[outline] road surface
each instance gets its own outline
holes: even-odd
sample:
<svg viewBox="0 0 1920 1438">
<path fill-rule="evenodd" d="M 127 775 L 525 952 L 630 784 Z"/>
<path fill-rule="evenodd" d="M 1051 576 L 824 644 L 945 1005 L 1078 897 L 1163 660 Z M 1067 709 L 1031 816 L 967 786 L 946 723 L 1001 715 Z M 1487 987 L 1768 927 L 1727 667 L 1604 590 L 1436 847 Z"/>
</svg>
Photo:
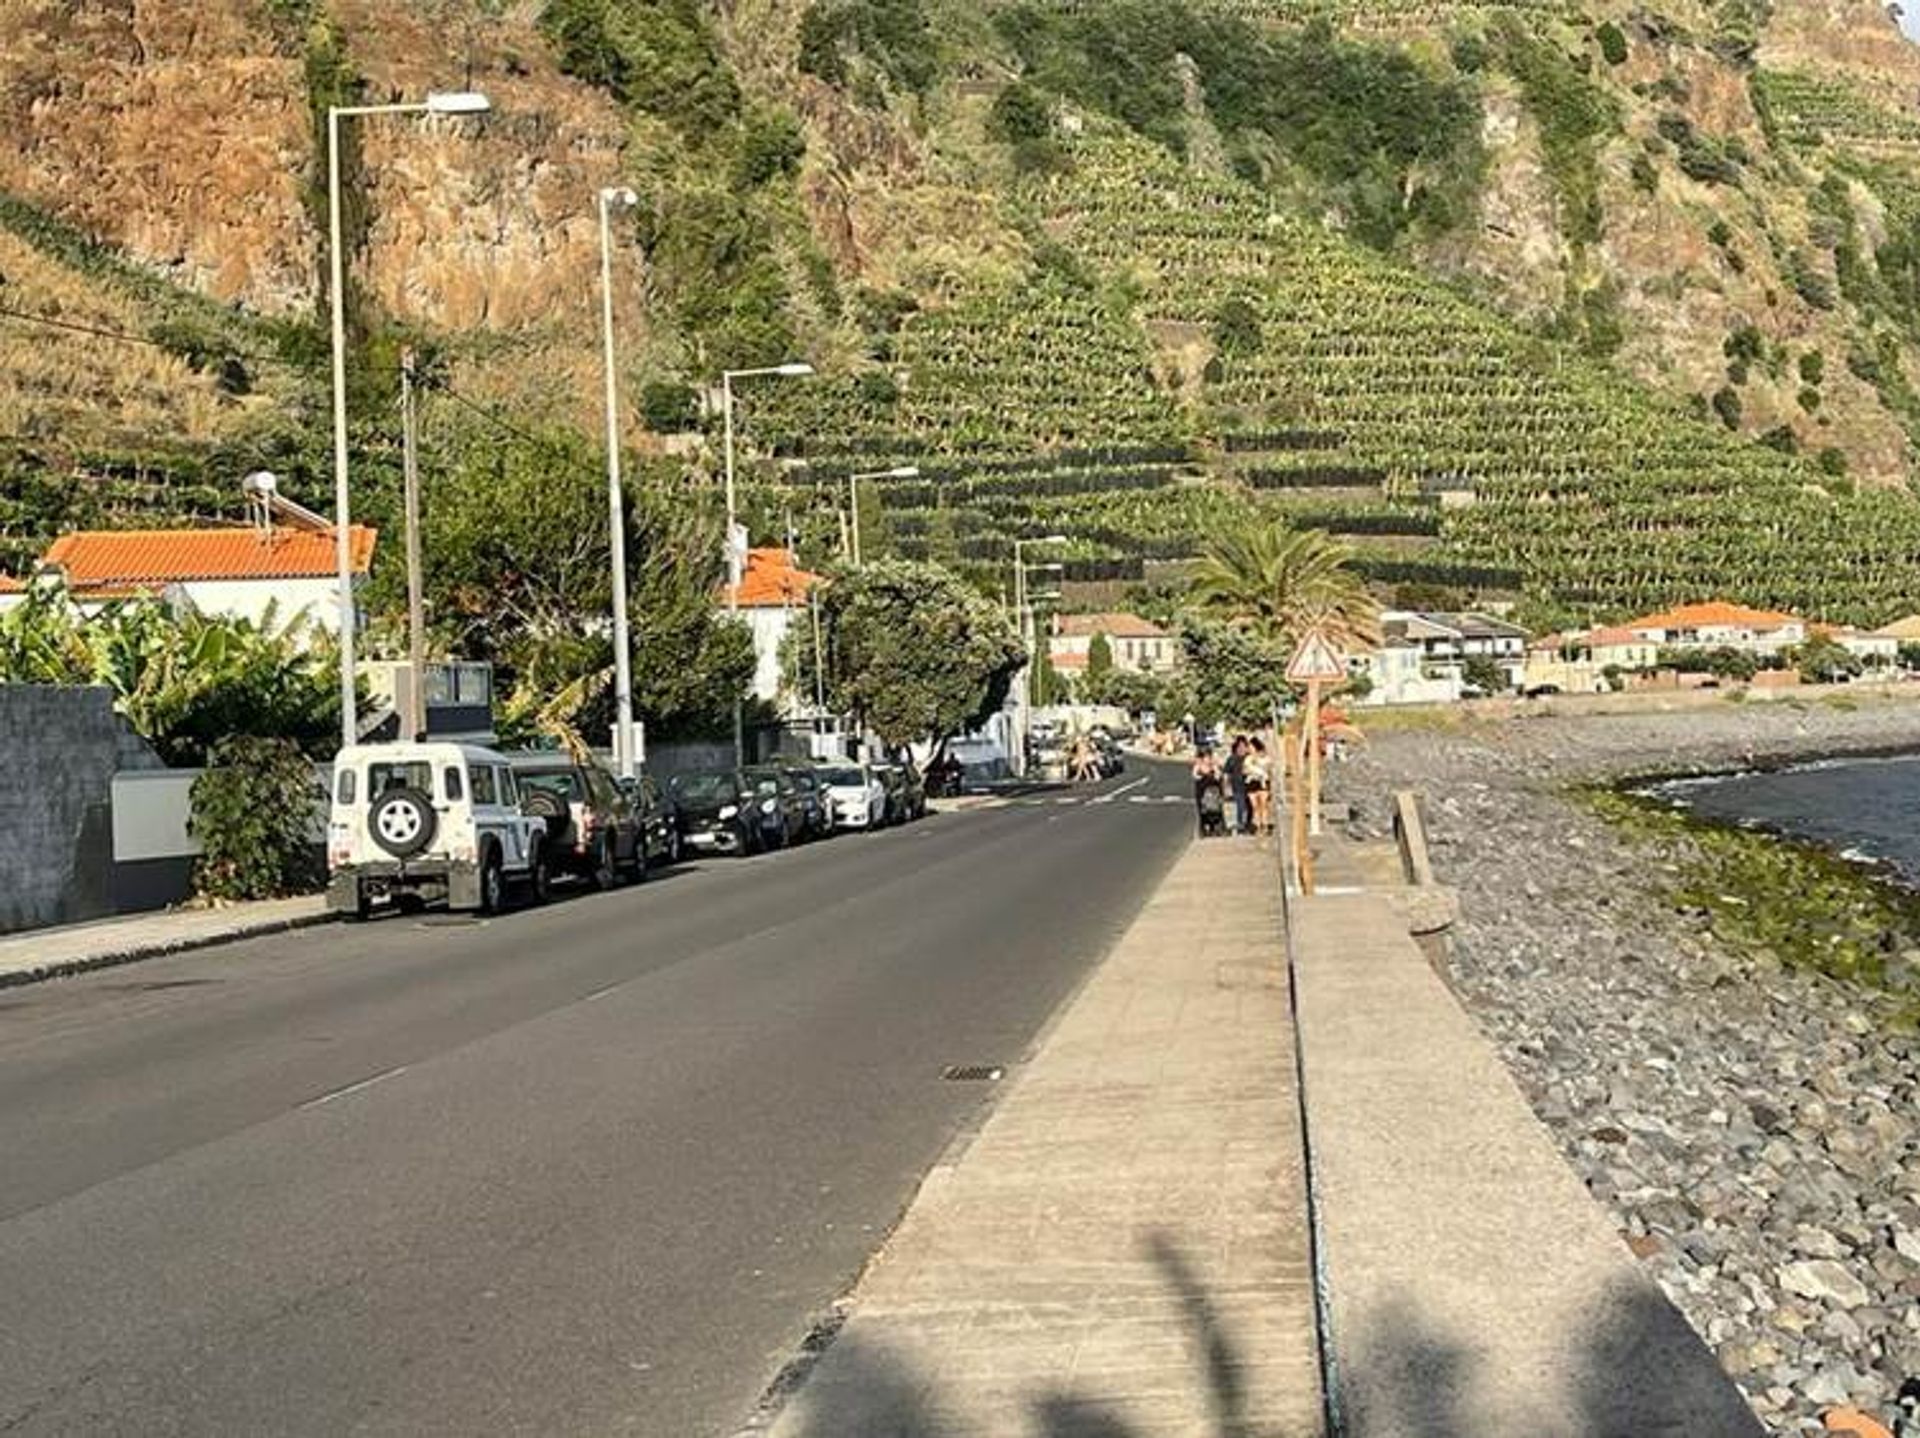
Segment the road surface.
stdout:
<svg viewBox="0 0 1920 1438">
<path fill-rule="evenodd" d="M 489 922 L 433 915 L 313 929 L 0 993 L 0 1434 L 632 1433 L 677 1438 L 733 1433 L 813 1322 L 852 1281 L 942 1150 L 982 1117 L 992 1085 L 942 1080 L 946 1065 L 1017 1063 L 1049 1016 L 1125 926 L 1191 832 L 1179 770 L 1136 768 L 1117 780 L 746 861 L 707 860 L 610 895 L 584 895 Z"/>
</svg>

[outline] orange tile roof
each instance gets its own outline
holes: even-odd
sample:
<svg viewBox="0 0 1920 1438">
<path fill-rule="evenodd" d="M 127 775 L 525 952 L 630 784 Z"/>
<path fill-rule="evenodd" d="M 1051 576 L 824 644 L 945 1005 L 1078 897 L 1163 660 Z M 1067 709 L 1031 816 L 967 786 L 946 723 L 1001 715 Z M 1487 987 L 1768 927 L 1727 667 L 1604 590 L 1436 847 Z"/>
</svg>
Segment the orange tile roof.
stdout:
<svg viewBox="0 0 1920 1438">
<path fill-rule="evenodd" d="M 1758 610 L 1721 601 L 1685 605 L 1631 621 L 1623 627 L 1636 631 L 1655 629 L 1668 630 L 1707 627 L 1744 627 L 1759 630 L 1779 628 L 1789 624 L 1801 622 L 1796 616 L 1777 611 Z"/>
<path fill-rule="evenodd" d="M 63 567 L 70 586 L 79 589 L 145 585 L 197 580 L 324 578 L 337 573 L 334 533 L 276 528 L 269 533 L 251 528 L 127 531 L 80 531 L 60 537 L 47 549 L 42 562 Z M 350 530 L 352 571 L 364 575 L 370 566 L 377 532 L 370 528 L 355 525 Z"/>
<path fill-rule="evenodd" d="M 1104 634 L 1110 638 L 1154 638 L 1169 637 L 1168 631 L 1137 615 L 1124 612 L 1060 615 L 1057 620 L 1057 631 L 1060 635 L 1077 637 Z"/>
<path fill-rule="evenodd" d="M 1627 627 L 1603 627 L 1594 629 L 1587 637 L 1587 643 L 1596 647 L 1629 646 L 1643 645 L 1647 642 L 1642 635 Z"/>
<path fill-rule="evenodd" d="M 783 548 L 755 548 L 748 551 L 746 567 L 737 591 L 736 605 L 742 608 L 781 607 L 804 602 L 812 586 L 820 582 L 820 576 L 795 566 L 791 553 Z M 722 586 L 722 600 L 728 598 L 727 586 Z"/>
</svg>

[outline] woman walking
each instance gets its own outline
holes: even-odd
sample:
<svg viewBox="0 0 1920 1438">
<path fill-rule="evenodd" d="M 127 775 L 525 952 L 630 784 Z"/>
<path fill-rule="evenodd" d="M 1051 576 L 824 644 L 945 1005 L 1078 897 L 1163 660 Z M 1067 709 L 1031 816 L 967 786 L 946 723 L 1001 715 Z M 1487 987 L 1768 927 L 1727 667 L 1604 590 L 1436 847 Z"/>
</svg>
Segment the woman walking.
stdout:
<svg viewBox="0 0 1920 1438">
<path fill-rule="evenodd" d="M 1263 835 L 1271 832 L 1271 771 L 1266 748 L 1262 739 L 1256 735 L 1250 739 L 1244 774 L 1254 833 Z"/>
</svg>

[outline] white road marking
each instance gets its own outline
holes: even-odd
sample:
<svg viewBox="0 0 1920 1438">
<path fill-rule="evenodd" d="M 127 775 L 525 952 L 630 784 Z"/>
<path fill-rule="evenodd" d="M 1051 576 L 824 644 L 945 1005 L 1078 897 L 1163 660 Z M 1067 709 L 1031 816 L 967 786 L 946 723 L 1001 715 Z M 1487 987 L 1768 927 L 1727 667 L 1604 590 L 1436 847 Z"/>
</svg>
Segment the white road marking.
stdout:
<svg viewBox="0 0 1920 1438">
<path fill-rule="evenodd" d="M 1083 801 L 1078 797 L 1057 797 L 1052 800 L 1053 804 L 1057 806 L 1071 806 L 1080 804 Z"/>
<path fill-rule="evenodd" d="M 384 1081 L 397 1077 L 408 1071 L 407 1066 L 402 1065 L 358 1081 L 303 1103 L 300 1107 L 304 1109 L 319 1107 L 369 1088 Z"/>
<path fill-rule="evenodd" d="M 1149 782 L 1149 776 L 1142 776 L 1134 780 L 1094 799 L 1092 802 L 1100 804 L 1112 803 L 1121 795 Z"/>
</svg>

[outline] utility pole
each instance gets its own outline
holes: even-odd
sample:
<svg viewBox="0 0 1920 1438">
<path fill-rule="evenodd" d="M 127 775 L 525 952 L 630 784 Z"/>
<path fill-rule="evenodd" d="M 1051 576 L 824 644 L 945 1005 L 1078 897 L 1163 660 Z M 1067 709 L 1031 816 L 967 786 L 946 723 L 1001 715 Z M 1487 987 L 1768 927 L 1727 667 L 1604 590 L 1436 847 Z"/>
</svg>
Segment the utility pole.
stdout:
<svg viewBox="0 0 1920 1438">
<path fill-rule="evenodd" d="M 615 714 L 612 739 L 616 771 L 622 778 L 633 779 L 637 754 L 634 729 L 624 507 L 620 461 L 612 283 L 611 208 L 628 208 L 638 203 L 638 195 L 627 187 L 608 187 L 598 193 L 603 355 L 604 406 L 610 542 L 612 630 L 614 653 Z"/>
<path fill-rule="evenodd" d="M 415 350 L 409 345 L 401 353 L 401 406 L 403 453 L 403 493 L 408 606 L 410 686 L 405 722 L 407 738 L 418 740 L 426 734 L 426 649 L 421 531 Z"/>
</svg>

